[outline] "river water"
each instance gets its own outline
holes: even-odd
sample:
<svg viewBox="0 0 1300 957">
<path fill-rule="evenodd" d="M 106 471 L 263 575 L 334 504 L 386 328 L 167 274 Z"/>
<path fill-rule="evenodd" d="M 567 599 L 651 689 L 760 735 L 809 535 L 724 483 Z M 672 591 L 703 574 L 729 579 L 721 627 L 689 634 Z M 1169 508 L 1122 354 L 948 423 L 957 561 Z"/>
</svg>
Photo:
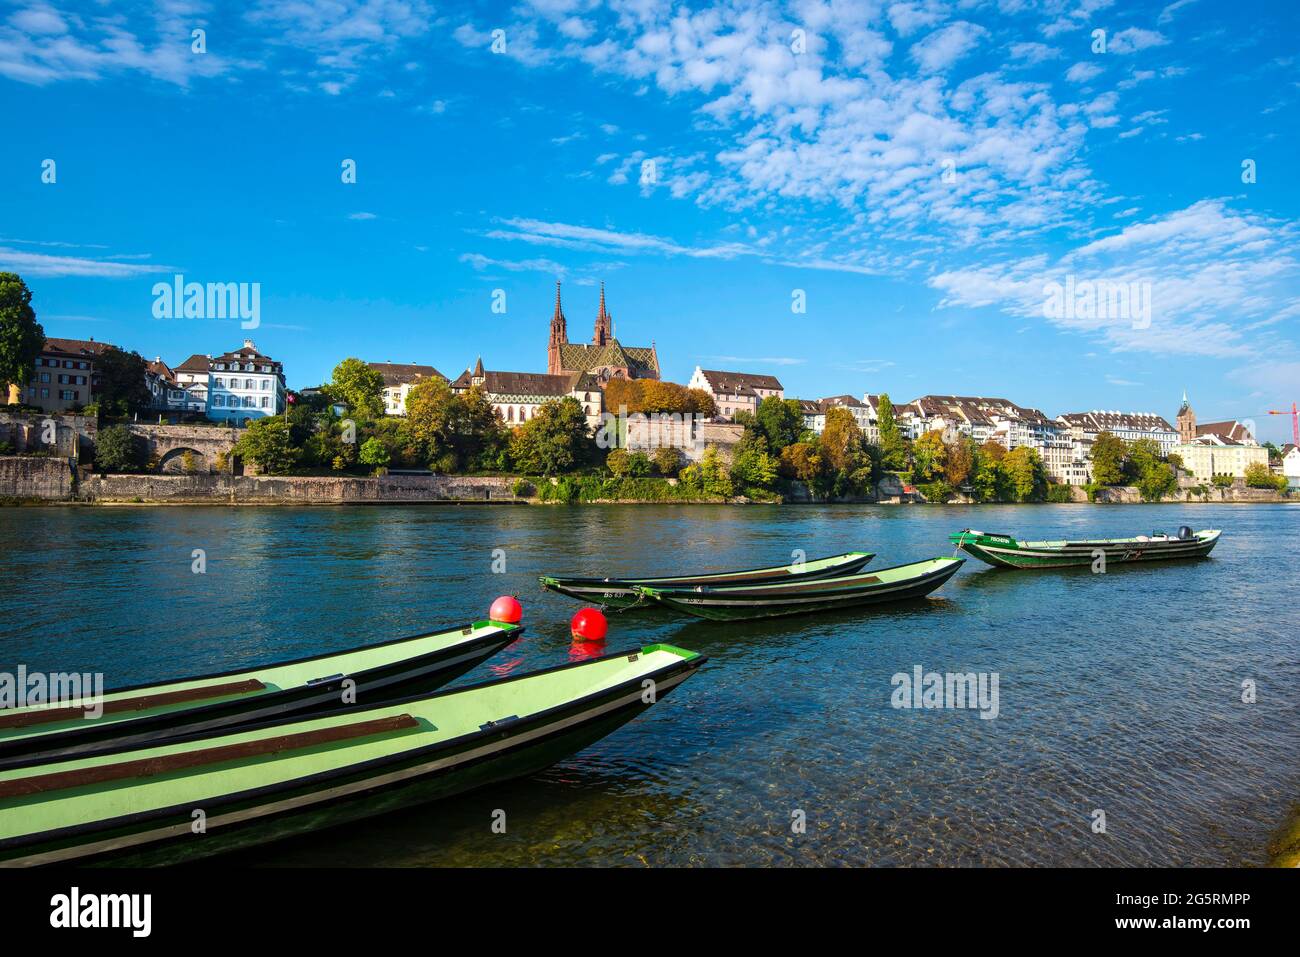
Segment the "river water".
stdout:
<svg viewBox="0 0 1300 957">
<path fill-rule="evenodd" d="M 528 630 L 523 639 L 460 683 L 561 663 L 578 654 L 567 633 L 577 602 L 539 590 L 537 574 L 653 574 L 783 563 L 799 548 L 811 558 L 853 549 L 876 551 L 873 568 L 951 553 L 947 533 L 969 526 L 1031 538 L 1129 536 L 1188 525 L 1225 530 L 1217 550 L 1205 561 L 1060 571 L 1004 572 L 971 560 L 927 602 L 854 613 L 744 625 L 686 621 L 655 610 L 612 616 L 608 652 L 661 640 L 706 653 L 711 659 L 694 678 L 615 735 L 540 775 L 392 816 L 242 853 L 227 862 L 254 865 L 1252 865 L 1266 862 L 1265 844 L 1300 793 L 1300 508 L 1286 505 L 1102 506 L 945 507 L 479 506 L 269 508 L 169 507 L 0 509 L 0 670 L 103 671 L 110 687 L 221 670 L 371 642 L 482 618 L 495 595 L 520 595 Z M 999 712 L 891 708 L 892 676 L 927 671 L 997 673 Z M 497 809 L 506 811 L 506 833 L 491 828 Z M 195 549 L 203 550 L 206 572 L 193 573 Z M 1257 700 L 1241 701 L 1248 680 Z"/>
</svg>

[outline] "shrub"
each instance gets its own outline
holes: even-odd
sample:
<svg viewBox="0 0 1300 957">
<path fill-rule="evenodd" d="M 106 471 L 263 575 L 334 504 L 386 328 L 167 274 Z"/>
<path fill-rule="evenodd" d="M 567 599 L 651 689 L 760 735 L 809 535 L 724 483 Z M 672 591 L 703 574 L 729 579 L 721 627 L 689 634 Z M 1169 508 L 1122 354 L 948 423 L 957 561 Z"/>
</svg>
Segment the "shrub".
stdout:
<svg viewBox="0 0 1300 957">
<path fill-rule="evenodd" d="M 1235 480 L 1233 476 L 1226 474 L 1217 474 L 1212 477 L 1212 483 L 1215 487 L 1222 488 L 1228 488 L 1232 486 Z"/>
<path fill-rule="evenodd" d="M 1069 485 L 1056 483 L 1052 483 L 1048 485 L 1047 497 L 1047 501 L 1051 503 L 1068 503 L 1072 501 L 1071 490 Z"/>
<path fill-rule="evenodd" d="M 521 478 L 517 478 L 512 485 L 512 492 L 515 497 L 524 498 L 531 497 L 536 494 L 536 488 L 532 483 L 525 479 Z"/>
<path fill-rule="evenodd" d="M 678 449 L 667 446 L 663 446 L 655 450 L 653 457 L 653 464 L 656 471 L 661 475 L 667 477 L 677 476 L 681 466 L 681 455 Z"/>
<path fill-rule="evenodd" d="M 144 459 L 142 443 L 125 425 L 114 425 L 100 431 L 97 436 L 95 459 L 96 468 L 103 472 L 126 472 L 138 470 Z"/>
</svg>

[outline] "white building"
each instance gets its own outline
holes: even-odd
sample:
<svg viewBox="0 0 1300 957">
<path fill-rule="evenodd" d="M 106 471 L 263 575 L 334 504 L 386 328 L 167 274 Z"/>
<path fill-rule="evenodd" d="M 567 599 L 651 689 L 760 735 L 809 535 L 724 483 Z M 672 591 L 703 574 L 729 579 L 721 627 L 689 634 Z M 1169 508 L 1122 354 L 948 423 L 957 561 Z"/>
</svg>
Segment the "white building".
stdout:
<svg viewBox="0 0 1300 957">
<path fill-rule="evenodd" d="M 769 375 L 706 370 L 696 366 L 687 388 L 703 390 L 713 396 L 718 416 L 731 421 L 740 412 L 747 411 L 753 414 L 762 400 L 771 396 L 784 399 L 784 388 L 777 378 Z"/>
<path fill-rule="evenodd" d="M 1216 475 L 1226 475 L 1235 478 L 1244 478 L 1247 468 L 1254 464 L 1268 465 L 1268 450 L 1252 441 L 1248 444 L 1232 440 L 1217 432 L 1210 431 L 1197 436 L 1192 442 L 1179 444 L 1172 451 L 1182 459 L 1184 469 L 1190 472 L 1198 482 L 1209 483 Z"/>
<path fill-rule="evenodd" d="M 210 419 L 243 424 L 252 419 L 281 414 L 286 406 L 286 388 L 282 364 L 260 353 L 251 339 L 246 339 L 241 348 L 211 359 L 209 365 L 210 370 L 207 415 Z"/>
<path fill-rule="evenodd" d="M 1162 456 L 1167 456 L 1179 442 L 1179 433 L 1166 419 L 1154 413 L 1138 413 L 1109 410 L 1093 410 L 1089 412 L 1067 413 L 1057 416 L 1057 421 L 1066 427 L 1077 441 L 1090 447 L 1096 436 L 1105 430 L 1130 443 L 1145 439 L 1156 441 Z"/>
<path fill-rule="evenodd" d="M 1282 447 L 1282 474 L 1287 478 L 1290 489 L 1300 489 L 1300 447 L 1289 443 Z"/>
<path fill-rule="evenodd" d="M 176 384 L 187 392 L 186 407 L 189 411 L 206 412 L 210 380 L 211 356 L 194 354 L 173 370 Z"/>
<path fill-rule="evenodd" d="M 1068 430 L 1064 425 L 1048 418 L 1038 409 L 1024 407 L 1005 399 L 995 397 L 926 395 L 895 409 L 901 432 L 914 440 L 927 432 L 941 431 L 945 442 L 953 442 L 960 436 L 968 437 L 979 445 L 993 439 L 1008 450 L 1023 446 L 1035 448 L 1043 462 L 1046 473 L 1055 483 L 1084 484 L 1087 480 L 1087 464 L 1079 459 Z"/>
<path fill-rule="evenodd" d="M 582 372 L 553 375 L 541 373 L 503 372 L 485 370 L 480 357 L 472 370 L 468 369 L 450 385 L 453 393 L 462 394 L 476 387 L 481 388 L 507 427 L 515 427 L 535 417 L 542 404 L 571 396 L 582 405 L 589 426 L 599 427 L 602 419 L 604 394 L 595 375 Z"/>
<path fill-rule="evenodd" d="M 449 381 L 432 366 L 412 364 L 372 363 L 367 364 L 380 373 L 384 381 L 382 393 L 385 414 L 395 416 L 404 416 L 406 412 L 406 399 L 412 387 L 422 381 L 434 378 Z"/>
</svg>

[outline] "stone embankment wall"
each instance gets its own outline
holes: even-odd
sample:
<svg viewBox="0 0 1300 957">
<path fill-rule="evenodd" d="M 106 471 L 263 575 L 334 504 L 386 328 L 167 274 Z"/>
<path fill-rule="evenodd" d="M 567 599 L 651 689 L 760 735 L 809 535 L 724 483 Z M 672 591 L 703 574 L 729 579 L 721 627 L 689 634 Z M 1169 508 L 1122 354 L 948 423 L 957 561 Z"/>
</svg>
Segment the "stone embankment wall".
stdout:
<svg viewBox="0 0 1300 957">
<path fill-rule="evenodd" d="M 56 457 L 32 456 L 0 456 L 0 500 L 45 501 L 60 501 L 70 499 L 75 491 L 75 473 L 68 459 Z"/>
<path fill-rule="evenodd" d="M 0 442 L 8 443 L 15 452 L 42 452 L 86 462 L 92 460 L 97 432 L 97 420 L 92 417 L 59 413 L 22 413 L 0 412 Z"/>
<path fill-rule="evenodd" d="M 1160 500 L 1165 503 L 1267 503 L 1288 501 L 1283 495 L 1273 490 L 1253 488 L 1240 485 L 1224 489 L 1211 486 L 1206 488 L 1204 496 L 1185 488 Z M 1143 500 L 1137 487 L 1106 487 L 1097 491 L 1095 502 L 1103 504 L 1142 504 Z M 1073 486 L 1071 493 L 1074 502 L 1087 502 L 1087 492 L 1082 488 Z"/>
<path fill-rule="evenodd" d="M 85 501 L 109 503 L 154 502 L 170 503 L 327 505 L 334 504 L 434 502 L 521 502 L 513 493 L 513 479 L 495 477 L 425 476 L 342 477 L 295 477 L 209 475 L 90 475 L 81 480 L 78 497 Z"/>
</svg>

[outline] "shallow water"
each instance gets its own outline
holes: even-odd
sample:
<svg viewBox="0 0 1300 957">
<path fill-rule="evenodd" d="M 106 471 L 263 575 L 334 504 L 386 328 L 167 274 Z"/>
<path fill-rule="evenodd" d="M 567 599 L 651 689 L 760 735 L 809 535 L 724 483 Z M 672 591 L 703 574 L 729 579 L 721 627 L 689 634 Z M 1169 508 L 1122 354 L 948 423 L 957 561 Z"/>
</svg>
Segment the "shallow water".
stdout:
<svg viewBox="0 0 1300 957">
<path fill-rule="evenodd" d="M 647 574 L 782 563 L 800 548 L 811 558 L 852 549 L 875 550 L 874 568 L 951 553 L 947 533 L 968 526 L 1031 538 L 1127 536 L 1187 524 L 1226 530 L 1212 557 L 1204 561 L 1059 571 L 1003 572 L 971 560 L 927 602 L 838 615 L 727 625 L 678 619 L 656 610 L 612 616 L 609 652 L 664 640 L 710 655 L 697 675 L 632 724 L 542 775 L 388 817 L 243 853 L 229 864 L 450 864 L 1248 865 L 1265 863 L 1265 843 L 1300 792 L 1299 508 L 1292 506 L 1077 506 L 1002 507 L 706 506 L 231 508 L 0 508 L 0 669 L 103 671 L 110 686 L 227 669 L 389 638 L 483 617 L 494 596 L 514 592 L 525 604 L 526 636 L 461 683 L 562 662 L 576 654 L 566 626 L 578 603 L 539 590 L 537 574 Z M 999 715 L 983 721 L 974 710 L 904 710 L 891 707 L 892 675 L 925 671 L 998 673 Z M 1242 681 L 1256 681 L 1258 701 L 1242 703 Z M 193 549 L 205 550 L 206 574 L 192 573 Z M 496 809 L 506 811 L 506 834 L 491 830 Z M 1105 833 L 1093 833 L 1096 810 L 1105 813 Z M 807 830 L 791 831 L 800 811 Z M 503 553 L 506 573 L 491 572 Z"/>
</svg>

